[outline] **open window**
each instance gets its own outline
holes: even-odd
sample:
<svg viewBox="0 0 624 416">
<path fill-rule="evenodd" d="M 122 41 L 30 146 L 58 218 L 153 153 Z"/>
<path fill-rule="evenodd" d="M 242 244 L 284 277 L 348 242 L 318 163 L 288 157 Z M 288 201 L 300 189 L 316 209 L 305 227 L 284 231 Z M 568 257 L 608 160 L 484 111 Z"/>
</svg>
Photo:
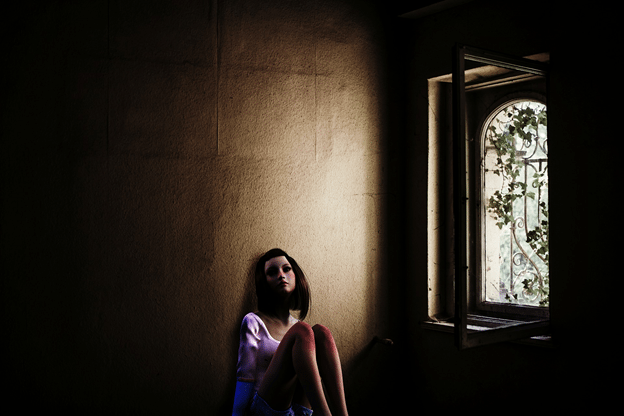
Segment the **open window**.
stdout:
<svg viewBox="0 0 624 416">
<path fill-rule="evenodd" d="M 512 57 L 475 48 L 459 45 L 454 50 L 453 74 L 429 80 L 430 115 L 429 220 L 429 313 L 436 328 L 445 327 L 454 331 L 457 346 L 461 349 L 492 343 L 540 336 L 549 333 L 548 165 L 547 98 L 547 54 L 537 55 L 529 59 Z"/>
</svg>

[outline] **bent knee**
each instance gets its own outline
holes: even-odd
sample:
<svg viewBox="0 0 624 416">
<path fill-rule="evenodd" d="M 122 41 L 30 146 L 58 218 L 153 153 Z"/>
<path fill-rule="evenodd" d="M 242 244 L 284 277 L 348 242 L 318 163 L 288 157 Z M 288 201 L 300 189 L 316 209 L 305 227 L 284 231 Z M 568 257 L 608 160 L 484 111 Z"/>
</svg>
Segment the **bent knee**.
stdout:
<svg viewBox="0 0 624 416">
<path fill-rule="evenodd" d="M 288 331 L 293 335 L 298 338 L 309 340 L 314 340 L 315 343 L 335 343 L 331 332 L 326 326 L 320 324 L 316 324 L 313 326 L 311 326 L 307 323 L 299 321 Z"/>
<path fill-rule="evenodd" d="M 314 332 L 311 326 L 307 323 L 300 321 L 293 325 L 289 332 L 291 331 L 298 336 L 306 338 L 314 338 Z"/>
</svg>

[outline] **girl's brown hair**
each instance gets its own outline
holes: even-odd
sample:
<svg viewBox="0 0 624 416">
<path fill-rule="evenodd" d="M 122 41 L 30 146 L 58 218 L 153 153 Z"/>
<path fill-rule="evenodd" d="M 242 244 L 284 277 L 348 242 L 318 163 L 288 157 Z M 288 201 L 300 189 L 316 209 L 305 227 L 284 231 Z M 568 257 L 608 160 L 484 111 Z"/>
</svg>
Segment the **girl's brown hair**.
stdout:
<svg viewBox="0 0 624 416">
<path fill-rule="evenodd" d="M 292 267 L 296 278 L 295 289 L 291 297 L 291 301 L 290 310 L 299 310 L 299 319 L 304 320 L 309 310 L 310 302 L 310 292 L 308 283 L 304 273 L 295 260 L 284 251 L 278 248 L 274 248 L 267 252 L 258 259 L 255 269 L 255 276 L 256 292 L 258 303 L 258 309 L 262 312 L 269 312 L 273 309 L 274 295 L 269 289 L 265 273 L 265 263 L 269 260 L 276 257 L 284 256 Z"/>
</svg>

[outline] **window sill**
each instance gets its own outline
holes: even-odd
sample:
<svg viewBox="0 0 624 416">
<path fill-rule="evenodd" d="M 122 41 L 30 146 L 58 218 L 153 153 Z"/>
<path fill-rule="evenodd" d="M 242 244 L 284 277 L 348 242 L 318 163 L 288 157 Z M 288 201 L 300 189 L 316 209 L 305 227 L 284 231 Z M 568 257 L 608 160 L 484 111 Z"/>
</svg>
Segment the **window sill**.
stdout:
<svg viewBox="0 0 624 416">
<path fill-rule="evenodd" d="M 476 315 L 468 315 L 468 323 L 467 327 L 469 332 L 478 332 L 485 331 L 499 327 L 504 326 L 522 323 L 522 321 Z M 431 319 L 420 324 L 424 329 L 454 334 L 454 324 L 452 319 L 444 320 L 437 320 Z M 551 335 L 542 335 L 510 342 L 518 344 L 535 346 L 545 348 L 554 348 Z"/>
</svg>

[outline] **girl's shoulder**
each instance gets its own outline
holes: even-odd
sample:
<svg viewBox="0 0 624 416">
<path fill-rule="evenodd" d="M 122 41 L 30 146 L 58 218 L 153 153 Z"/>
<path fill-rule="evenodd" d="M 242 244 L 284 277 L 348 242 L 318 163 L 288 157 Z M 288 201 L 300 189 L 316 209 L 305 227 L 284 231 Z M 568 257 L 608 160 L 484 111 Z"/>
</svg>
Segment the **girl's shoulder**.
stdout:
<svg viewBox="0 0 624 416">
<path fill-rule="evenodd" d="M 257 332 L 262 324 L 260 317 L 254 312 L 250 312 L 243 317 L 241 325 L 241 329 L 251 330 L 253 332 Z"/>
<path fill-rule="evenodd" d="M 260 319 L 259 315 L 255 312 L 249 312 L 244 316 L 243 321 L 248 320 L 256 320 L 254 321 L 260 320 Z"/>
</svg>

